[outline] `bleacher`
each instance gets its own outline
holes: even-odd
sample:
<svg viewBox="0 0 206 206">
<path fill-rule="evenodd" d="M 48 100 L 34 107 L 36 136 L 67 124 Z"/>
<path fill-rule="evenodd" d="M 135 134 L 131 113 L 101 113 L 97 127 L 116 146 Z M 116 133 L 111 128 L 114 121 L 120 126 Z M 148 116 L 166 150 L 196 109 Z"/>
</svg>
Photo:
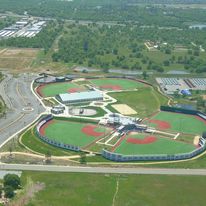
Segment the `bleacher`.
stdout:
<svg viewBox="0 0 206 206">
<path fill-rule="evenodd" d="M 164 85 L 179 85 L 178 79 L 176 78 L 161 78 L 162 81 Z"/>
</svg>

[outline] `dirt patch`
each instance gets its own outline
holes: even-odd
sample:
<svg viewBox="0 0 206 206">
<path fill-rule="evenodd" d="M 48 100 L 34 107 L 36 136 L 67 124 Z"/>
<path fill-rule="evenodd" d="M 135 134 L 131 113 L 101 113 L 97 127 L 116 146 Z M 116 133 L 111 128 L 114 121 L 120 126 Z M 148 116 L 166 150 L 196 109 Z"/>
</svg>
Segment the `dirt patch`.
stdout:
<svg viewBox="0 0 206 206">
<path fill-rule="evenodd" d="M 82 88 L 71 88 L 69 89 L 68 90 L 69 93 L 74 93 L 83 91 Z"/>
<path fill-rule="evenodd" d="M 112 90 L 122 90 L 122 87 L 118 85 L 114 85 L 106 84 L 108 85 L 104 85 L 100 86 L 101 89 Z"/>
<path fill-rule="evenodd" d="M 45 184 L 43 183 L 38 182 L 36 183 L 30 183 L 27 187 L 26 189 L 25 187 L 25 193 L 20 197 L 17 199 L 15 199 L 15 202 L 12 202 L 7 205 L 10 206 L 20 206 L 27 205 L 34 196 L 35 194 L 36 193 L 44 189 L 45 188 Z"/>
<path fill-rule="evenodd" d="M 23 71 L 27 70 L 31 71 L 31 69 L 29 68 L 33 61 L 36 57 L 38 52 L 39 52 L 39 49 L 25 49 L 21 48 L 23 49 L 7 49 L 1 50 L 0 55 L 0 68 L 3 69 L 12 69 L 12 72 L 19 71 L 19 70 Z"/>
<path fill-rule="evenodd" d="M 73 108 L 75 109 L 70 109 L 69 112 L 70 114 L 80 116 L 93 116 L 97 114 L 96 110 L 94 109 L 80 108 Z"/>
<path fill-rule="evenodd" d="M 116 110 L 123 115 L 131 115 L 136 114 L 138 113 L 126 104 L 113 104 L 112 107 Z"/>
<path fill-rule="evenodd" d="M 198 146 L 199 144 L 199 142 L 200 136 L 195 136 L 193 142 L 194 145 Z"/>
<path fill-rule="evenodd" d="M 127 143 L 138 144 L 150 144 L 156 141 L 158 139 L 154 136 L 148 136 L 143 139 L 138 139 L 130 137 L 127 139 Z"/>
<path fill-rule="evenodd" d="M 206 95 L 202 95 L 203 100 L 206 100 Z"/>
<path fill-rule="evenodd" d="M 105 132 L 97 132 L 94 130 L 98 127 L 94 125 L 85 125 L 87 126 L 83 127 L 81 131 L 85 134 L 89 136 L 98 137 L 102 136 L 104 133 Z"/>
<path fill-rule="evenodd" d="M 170 123 L 169 122 L 158 120 L 152 119 L 150 120 L 149 121 L 149 122 L 157 125 L 158 129 L 163 130 L 170 129 L 171 127 Z"/>
<path fill-rule="evenodd" d="M 40 49 L 28 49 L 24 48 L 22 49 L 7 49 L 3 52 L 2 52 L 1 56 L 3 57 L 6 56 L 4 57 L 8 56 L 21 57 L 23 56 L 26 57 L 35 57 L 37 54 L 39 50 Z"/>
</svg>

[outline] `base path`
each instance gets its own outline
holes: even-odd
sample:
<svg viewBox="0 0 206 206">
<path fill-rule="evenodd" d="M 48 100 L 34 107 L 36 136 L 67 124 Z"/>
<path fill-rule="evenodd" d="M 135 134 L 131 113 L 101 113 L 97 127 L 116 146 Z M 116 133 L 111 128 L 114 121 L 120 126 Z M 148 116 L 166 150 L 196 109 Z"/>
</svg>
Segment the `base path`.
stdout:
<svg viewBox="0 0 206 206">
<path fill-rule="evenodd" d="M 127 143 L 136 144 L 149 144 L 154 142 L 158 139 L 154 136 L 148 136 L 143 139 L 139 139 L 130 137 L 127 139 Z"/>
<path fill-rule="evenodd" d="M 82 128 L 82 132 L 87 135 L 89 136 L 98 137 L 103 135 L 105 133 L 103 132 L 98 132 L 94 130 L 98 128 L 96 125 L 86 125 L 86 126 Z"/>
</svg>

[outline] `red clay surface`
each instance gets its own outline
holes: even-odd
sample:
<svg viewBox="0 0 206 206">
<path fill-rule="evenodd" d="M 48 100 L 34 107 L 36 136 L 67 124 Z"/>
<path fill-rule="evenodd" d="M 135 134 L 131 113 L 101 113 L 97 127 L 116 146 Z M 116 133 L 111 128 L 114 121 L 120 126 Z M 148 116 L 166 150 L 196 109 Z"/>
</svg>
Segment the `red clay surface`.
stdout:
<svg viewBox="0 0 206 206">
<path fill-rule="evenodd" d="M 198 119 L 200 121 L 201 121 L 206 124 L 206 121 L 202 118 L 198 116 L 195 116 L 197 120 Z"/>
<path fill-rule="evenodd" d="M 98 127 L 94 125 L 86 125 L 88 126 L 83 127 L 81 131 L 87 135 L 89 136 L 98 137 L 103 135 L 105 133 L 103 132 L 97 132 L 94 130 Z"/>
<path fill-rule="evenodd" d="M 171 127 L 170 123 L 169 122 L 158 120 L 152 119 L 148 121 L 151 123 L 156 124 L 158 129 L 163 130 L 170 129 Z"/>
<path fill-rule="evenodd" d="M 108 85 L 104 85 L 100 86 L 101 89 L 105 89 L 118 90 L 122 90 L 122 87 L 118 85 L 114 85 L 106 84 Z"/>
<path fill-rule="evenodd" d="M 130 137 L 127 139 L 127 143 L 138 144 L 149 144 L 154 142 L 158 139 L 154 136 L 148 136 L 143 139 L 138 139 Z"/>
<path fill-rule="evenodd" d="M 82 89 L 80 88 L 72 88 L 68 89 L 69 94 L 70 93 L 74 93 L 82 91 Z"/>
<path fill-rule="evenodd" d="M 36 90 L 37 94 L 42 97 L 43 97 L 42 89 L 44 86 L 45 85 L 41 85 L 37 87 Z"/>
<path fill-rule="evenodd" d="M 45 136 L 45 130 L 49 125 L 54 123 L 54 120 L 51 120 L 47 122 L 40 128 L 40 131 L 39 131 L 42 136 Z"/>
</svg>

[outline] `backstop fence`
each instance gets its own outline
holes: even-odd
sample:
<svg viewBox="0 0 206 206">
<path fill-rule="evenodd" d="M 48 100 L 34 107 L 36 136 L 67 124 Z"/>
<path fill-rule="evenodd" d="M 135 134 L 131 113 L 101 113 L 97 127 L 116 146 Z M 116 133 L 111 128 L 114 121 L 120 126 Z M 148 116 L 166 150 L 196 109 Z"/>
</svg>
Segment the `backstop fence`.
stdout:
<svg viewBox="0 0 206 206">
<path fill-rule="evenodd" d="M 196 115 L 204 120 L 206 120 L 206 114 L 204 114 L 204 113 L 197 110 L 192 110 L 180 108 L 165 106 L 161 106 L 160 109 L 161 111 L 165 111 L 177 113 L 180 113 L 192 115 Z"/>
<path fill-rule="evenodd" d="M 189 153 L 176 154 L 172 155 L 165 154 L 155 155 L 151 154 L 153 155 L 127 155 L 119 154 L 107 151 L 108 150 L 103 149 L 101 154 L 102 154 L 103 157 L 109 160 L 118 162 L 137 161 L 170 161 L 179 160 L 190 159 L 198 155 L 204 151 L 206 150 L 206 144 L 203 145 L 193 151 Z"/>
</svg>

